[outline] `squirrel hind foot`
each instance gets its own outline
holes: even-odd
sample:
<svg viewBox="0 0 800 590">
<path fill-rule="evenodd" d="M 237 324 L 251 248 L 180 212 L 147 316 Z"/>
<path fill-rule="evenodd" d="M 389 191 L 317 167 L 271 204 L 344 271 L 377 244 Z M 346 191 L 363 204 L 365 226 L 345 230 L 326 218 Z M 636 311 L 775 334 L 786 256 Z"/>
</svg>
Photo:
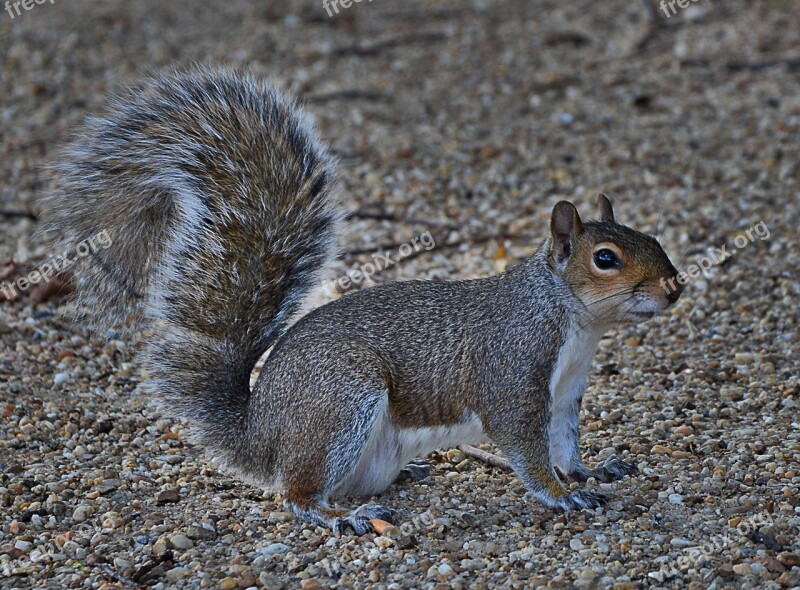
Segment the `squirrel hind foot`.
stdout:
<svg viewBox="0 0 800 590">
<path fill-rule="evenodd" d="M 373 518 L 395 524 L 400 514 L 395 510 L 376 504 L 365 504 L 354 510 L 347 515 L 337 518 L 334 523 L 333 530 L 336 533 L 343 533 L 350 529 L 357 535 L 362 535 L 375 532 L 375 528 L 372 522 Z"/>
<path fill-rule="evenodd" d="M 599 481 L 606 483 L 621 479 L 628 475 L 633 476 L 639 473 L 637 466 L 631 463 L 624 461 L 614 454 L 603 461 L 597 464 L 593 472 Z"/>
<path fill-rule="evenodd" d="M 295 517 L 302 521 L 331 529 L 335 528 L 335 524 L 339 518 L 349 515 L 347 510 L 331 508 L 322 503 L 311 500 L 301 499 L 292 500 L 290 499 L 284 499 L 284 507 L 291 512 Z"/>
<path fill-rule="evenodd" d="M 556 501 L 556 506 L 566 511 L 572 510 L 593 509 L 605 505 L 609 499 L 607 496 L 584 490 L 579 490 L 559 497 Z"/>
<path fill-rule="evenodd" d="M 346 533 L 348 529 L 352 529 L 353 533 L 359 536 L 371 533 L 375 531 L 373 524 L 371 523 L 369 519 L 362 517 L 355 517 L 351 515 L 337 518 L 334 523 L 332 529 L 334 533 L 341 534 Z"/>
<path fill-rule="evenodd" d="M 319 503 L 304 501 L 293 501 L 286 499 L 283 505 L 297 517 L 303 521 L 330 529 L 337 533 L 343 533 L 350 529 L 357 535 L 362 535 L 374 532 L 374 527 L 371 521 L 377 519 L 393 523 L 397 521 L 399 513 L 395 510 L 376 504 L 365 504 L 352 511 L 331 508 Z"/>
<path fill-rule="evenodd" d="M 395 523 L 399 516 L 399 511 L 377 504 L 364 504 L 352 512 L 351 514 L 358 518 L 377 519 L 392 523 Z"/>
</svg>

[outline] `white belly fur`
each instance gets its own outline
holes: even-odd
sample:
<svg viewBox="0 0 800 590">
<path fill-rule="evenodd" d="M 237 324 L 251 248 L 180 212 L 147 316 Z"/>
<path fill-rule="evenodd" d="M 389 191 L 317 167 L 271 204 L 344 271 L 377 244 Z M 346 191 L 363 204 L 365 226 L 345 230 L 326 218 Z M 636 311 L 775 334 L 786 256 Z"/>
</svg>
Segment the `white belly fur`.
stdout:
<svg viewBox="0 0 800 590">
<path fill-rule="evenodd" d="M 550 441 L 551 460 L 561 467 L 568 461 L 574 451 L 571 431 L 573 427 L 565 417 L 571 413 L 575 403 L 584 393 L 592 360 L 603 331 L 584 329 L 572 332 L 560 350 L 550 382 L 551 406 Z"/>
<path fill-rule="evenodd" d="M 567 338 L 560 351 L 550 381 L 550 388 L 551 398 L 555 406 L 566 398 L 570 402 L 575 400 L 576 394 L 582 394 L 583 388 L 579 386 L 585 382 L 590 371 L 593 357 L 602 334 L 599 330 L 582 329 L 573 333 Z"/>
<path fill-rule="evenodd" d="M 473 412 L 466 412 L 461 422 L 453 425 L 410 429 L 394 427 L 388 414 L 388 400 L 387 400 L 360 461 L 352 475 L 335 491 L 333 495 L 375 495 L 387 489 L 395 480 L 403 467 L 415 458 L 425 456 L 437 449 L 448 448 L 464 444 L 475 444 L 486 440 L 481 422 Z"/>
</svg>

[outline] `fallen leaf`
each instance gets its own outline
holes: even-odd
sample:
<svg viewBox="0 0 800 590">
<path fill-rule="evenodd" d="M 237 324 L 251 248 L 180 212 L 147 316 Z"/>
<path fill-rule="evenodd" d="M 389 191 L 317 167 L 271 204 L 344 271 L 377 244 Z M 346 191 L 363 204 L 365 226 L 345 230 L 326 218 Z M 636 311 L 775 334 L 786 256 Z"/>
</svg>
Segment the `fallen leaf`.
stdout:
<svg viewBox="0 0 800 590">
<path fill-rule="evenodd" d="M 30 293 L 30 298 L 37 303 L 41 303 L 46 301 L 56 294 L 62 295 L 70 293 L 75 289 L 71 279 L 71 275 L 64 273 L 59 273 L 46 283 L 37 285 Z"/>
<path fill-rule="evenodd" d="M 379 535 L 383 535 L 387 528 L 393 526 L 392 524 L 386 521 L 379 519 L 370 519 L 370 523 L 371 523 L 375 531 Z"/>
</svg>

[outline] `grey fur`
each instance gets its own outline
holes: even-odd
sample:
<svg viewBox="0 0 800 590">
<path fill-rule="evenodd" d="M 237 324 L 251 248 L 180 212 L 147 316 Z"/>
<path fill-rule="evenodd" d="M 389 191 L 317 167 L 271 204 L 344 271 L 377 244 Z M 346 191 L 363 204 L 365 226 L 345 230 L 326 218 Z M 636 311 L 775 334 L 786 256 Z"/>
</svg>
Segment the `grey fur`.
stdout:
<svg viewBox="0 0 800 590">
<path fill-rule="evenodd" d="M 45 230 L 54 237 L 54 248 L 64 250 L 104 229 L 113 240 L 113 246 L 81 261 L 75 270 L 79 285 L 80 309 L 100 328 L 132 321 L 134 329 L 149 324 L 155 335 L 148 345 L 147 366 L 168 409 L 195 421 L 200 439 L 216 454 L 231 455 L 242 444 L 238 436 L 249 396 L 249 374 L 258 357 L 275 341 L 330 257 L 340 210 L 332 194 L 333 160 L 315 138 L 298 107 L 267 83 L 226 70 L 196 70 L 159 76 L 113 100 L 104 117 L 90 119 L 56 165 L 59 187 L 45 204 L 49 219 Z"/>
<path fill-rule="evenodd" d="M 284 333 L 286 324 L 329 259 L 339 210 L 331 189 L 334 165 L 293 104 L 268 84 L 230 72 L 198 70 L 158 77 L 115 102 L 105 118 L 92 120 L 72 144 L 58 169 L 62 187 L 49 201 L 50 226 L 62 246 L 107 229 L 115 244 L 78 269 L 82 297 L 98 326 L 129 319 L 135 328 L 150 326 L 147 367 L 169 411 L 193 419 L 201 442 L 244 478 L 284 491 L 288 507 L 299 517 L 337 530 L 371 531 L 370 518 L 393 518 L 393 511 L 373 504 L 348 512 L 329 507 L 332 496 L 383 491 L 408 463 L 410 450 L 426 454 L 432 445 L 485 434 L 501 447 L 528 488 L 549 505 L 572 509 L 598 506 L 604 498 L 585 491 L 568 492 L 557 480 L 549 450 L 553 380 L 568 341 L 587 348 L 593 346 L 595 331 L 648 296 L 635 290 L 618 304 L 591 301 L 605 279 L 591 276 L 576 256 L 604 239 L 614 239 L 636 256 L 630 270 L 639 285 L 675 270 L 654 240 L 610 221 L 582 224 L 572 204 L 559 203 L 553 224 L 558 246 L 548 238 L 531 259 L 496 277 L 457 282 L 413 281 L 369 288 L 314 310 Z M 247 381 L 258 356 L 275 344 L 251 393 Z M 577 403 L 566 415 L 577 457 Z M 606 471 L 619 475 L 626 470 L 614 463 Z"/>
</svg>

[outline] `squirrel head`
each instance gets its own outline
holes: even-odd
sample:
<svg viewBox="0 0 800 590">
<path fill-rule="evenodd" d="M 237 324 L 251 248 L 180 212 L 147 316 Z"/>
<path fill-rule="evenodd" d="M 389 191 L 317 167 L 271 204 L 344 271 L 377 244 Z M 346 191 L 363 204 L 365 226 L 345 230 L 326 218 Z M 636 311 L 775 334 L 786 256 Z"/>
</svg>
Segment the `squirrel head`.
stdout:
<svg viewBox="0 0 800 590">
<path fill-rule="evenodd" d="M 652 237 L 615 222 L 611 201 L 603 194 L 598 196 L 600 220 L 582 222 L 574 205 L 567 201 L 558 202 L 553 209 L 550 223 L 552 237 L 550 243 L 549 260 L 551 268 L 562 277 L 582 303 L 591 323 L 642 322 L 665 310 L 677 301 L 685 287 L 675 280 L 677 271 L 657 240 Z"/>
</svg>

